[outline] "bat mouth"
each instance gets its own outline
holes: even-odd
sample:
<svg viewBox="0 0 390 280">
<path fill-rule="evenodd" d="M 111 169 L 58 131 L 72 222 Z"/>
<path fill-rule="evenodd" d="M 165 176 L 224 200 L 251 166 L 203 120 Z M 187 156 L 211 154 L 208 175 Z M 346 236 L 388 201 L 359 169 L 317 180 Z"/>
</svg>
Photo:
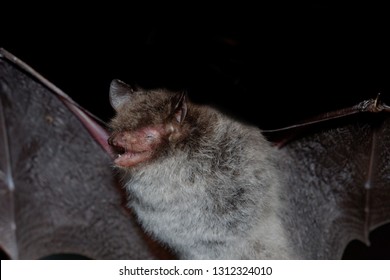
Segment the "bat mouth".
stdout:
<svg viewBox="0 0 390 280">
<path fill-rule="evenodd" d="M 116 153 L 116 157 L 120 157 L 126 153 L 126 149 L 124 147 L 120 146 L 112 146 L 112 150 L 113 148 L 115 155 Z"/>
<path fill-rule="evenodd" d="M 146 151 L 139 151 L 128 149 L 124 147 L 120 146 L 113 146 L 114 154 L 115 152 L 116 156 L 114 160 L 115 165 L 119 167 L 131 167 L 136 165 L 146 160 L 150 157 L 150 152 L 145 150 Z"/>
</svg>

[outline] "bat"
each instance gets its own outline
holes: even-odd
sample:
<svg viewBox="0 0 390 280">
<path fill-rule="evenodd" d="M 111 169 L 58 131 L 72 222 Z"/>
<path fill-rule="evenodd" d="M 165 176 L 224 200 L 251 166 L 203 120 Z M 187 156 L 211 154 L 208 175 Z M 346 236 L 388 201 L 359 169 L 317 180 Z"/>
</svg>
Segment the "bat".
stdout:
<svg viewBox="0 0 390 280">
<path fill-rule="evenodd" d="M 129 205 L 134 211 L 146 231 L 169 246 L 182 259 L 289 259 L 297 257 L 290 247 L 279 219 L 279 204 L 277 198 L 281 185 L 277 178 L 278 172 L 276 168 L 274 151 L 258 129 L 236 122 L 208 106 L 199 106 L 189 101 L 184 93 L 175 94 L 164 90 L 149 91 L 135 90 L 120 81 L 114 80 L 111 85 L 110 96 L 111 103 L 117 112 L 110 124 L 112 132 L 109 142 L 116 154 L 115 164 L 122 172 L 122 180 L 130 198 Z"/>
<path fill-rule="evenodd" d="M 59 254 L 78 254 L 94 259 L 153 259 L 177 258 L 170 247 L 153 239 L 159 239 L 158 234 L 149 236 L 152 230 L 139 226 L 139 217 L 125 207 L 125 195 L 120 185 L 129 180 L 127 171 L 119 183 L 112 169 L 111 149 L 105 144 L 107 134 L 102 123 L 27 65 L 6 51 L 1 49 L 0 54 L 0 201 L 0 246 L 9 259 L 36 259 Z M 282 130 L 262 133 L 271 141 L 270 145 L 276 170 L 282 169 L 292 176 L 285 176 L 290 184 L 282 184 L 284 191 L 278 198 L 283 208 L 279 205 L 278 215 L 284 215 L 284 219 L 277 222 L 286 234 L 284 248 L 278 248 L 279 252 L 287 251 L 281 258 L 338 259 L 349 240 L 367 240 L 369 231 L 389 221 L 386 142 L 387 105 L 371 100 L 361 104 L 372 104 L 367 107 L 360 105 L 315 120 Z M 174 95 L 171 119 L 189 121 L 191 104 L 185 95 Z M 123 155 L 124 151 L 120 138 L 110 137 L 115 152 Z M 164 155 L 164 150 L 152 155 L 142 154 L 148 162 L 155 160 L 154 155 Z M 335 148 L 338 152 L 329 160 L 321 160 Z M 114 88 L 125 88 L 127 92 L 132 90 L 120 83 L 113 83 Z M 157 152 L 156 147 L 147 144 L 150 152 Z M 144 130 L 138 136 L 153 137 Z M 271 254 L 265 258 L 280 258 Z M 374 114 L 371 110 L 383 110 Z"/>
<path fill-rule="evenodd" d="M 390 107 L 380 102 L 379 98 L 362 102 L 353 107 L 329 113 L 283 129 L 264 132 L 273 138 L 278 133 L 298 130 L 271 145 L 258 128 L 238 122 L 210 107 L 194 104 L 182 93 L 174 93 L 164 90 L 138 90 L 118 80 L 113 80 L 110 91 L 110 101 L 117 113 L 110 123 L 112 134 L 108 141 L 117 155 L 115 162 L 122 175 L 122 180 L 129 196 L 129 207 L 133 209 L 146 231 L 172 248 L 181 259 L 339 259 L 349 241 L 356 239 L 368 243 L 368 235 L 371 230 L 390 221 L 389 143 L 389 117 Z M 304 136 L 299 136 L 305 128 Z"/>
</svg>

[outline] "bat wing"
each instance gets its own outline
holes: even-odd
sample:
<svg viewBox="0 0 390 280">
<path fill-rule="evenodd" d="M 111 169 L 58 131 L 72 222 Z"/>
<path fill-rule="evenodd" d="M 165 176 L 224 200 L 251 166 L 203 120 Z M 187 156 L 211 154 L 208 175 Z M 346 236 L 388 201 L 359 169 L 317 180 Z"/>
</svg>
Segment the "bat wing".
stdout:
<svg viewBox="0 0 390 280">
<path fill-rule="evenodd" d="M 281 170 L 285 170 L 286 178 L 286 189 L 283 193 L 283 201 L 285 205 L 284 221 L 290 232 L 292 246 L 304 257 L 310 259 L 339 259 L 348 243 L 352 240 L 357 239 L 369 244 L 369 232 L 379 226 L 390 222 L 390 108 L 377 99 L 362 102 L 353 107 L 322 115 L 306 122 L 288 128 L 267 132 L 268 137 L 287 133 L 288 137 L 284 136 L 280 146 Z"/>
<path fill-rule="evenodd" d="M 169 258 L 169 254 L 145 237 L 132 216 L 122 205 L 123 197 L 112 172 L 110 156 L 104 149 L 106 138 L 104 128 L 94 121 L 91 115 L 76 104 L 62 92 L 21 61 L 4 50 L 0 48 L 0 246 L 10 259 L 37 259 L 58 254 L 75 254 L 94 259 L 144 259 Z"/>
</svg>

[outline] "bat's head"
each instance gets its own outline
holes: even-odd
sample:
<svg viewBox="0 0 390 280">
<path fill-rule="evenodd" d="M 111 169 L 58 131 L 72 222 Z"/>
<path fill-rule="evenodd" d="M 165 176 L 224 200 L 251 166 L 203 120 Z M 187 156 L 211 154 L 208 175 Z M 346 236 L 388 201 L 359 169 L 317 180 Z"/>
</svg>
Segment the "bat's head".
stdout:
<svg viewBox="0 0 390 280">
<path fill-rule="evenodd" d="M 114 163 L 119 167 L 128 168 L 136 166 L 142 163 L 147 163 L 159 157 L 176 143 L 183 138 L 183 131 L 184 123 L 187 113 L 187 102 L 185 93 L 174 93 L 164 90 L 151 91 L 137 90 L 119 80 L 115 80 L 111 82 L 110 91 L 110 103 L 116 112 L 116 116 L 111 120 L 110 125 L 112 133 L 108 141 L 114 152 L 117 156 Z"/>
</svg>

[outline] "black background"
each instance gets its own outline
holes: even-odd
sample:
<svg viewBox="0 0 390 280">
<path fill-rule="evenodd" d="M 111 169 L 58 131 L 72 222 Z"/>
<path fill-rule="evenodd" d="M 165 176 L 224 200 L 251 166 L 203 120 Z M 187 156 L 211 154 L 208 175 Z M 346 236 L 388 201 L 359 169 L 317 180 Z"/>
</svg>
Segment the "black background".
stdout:
<svg viewBox="0 0 390 280">
<path fill-rule="evenodd" d="M 315 114 L 353 105 L 363 99 L 375 98 L 380 91 L 384 99 L 389 100 L 389 26 L 385 7 L 330 7 L 326 5 L 268 7 L 242 4 L 225 4 L 217 7 L 171 6 L 149 3 L 141 7 L 131 4 L 123 6 L 106 3 L 102 6 L 92 5 L 84 7 L 57 4 L 51 7 L 3 7 L 1 23 L 0 46 L 20 58 L 69 95 L 77 102 L 104 121 L 108 121 L 113 114 L 108 101 L 108 91 L 111 80 L 115 78 L 147 88 L 162 87 L 174 90 L 186 90 L 193 101 L 213 105 L 241 120 L 257 125 L 261 128 L 275 128 L 290 124 Z M 372 234 L 372 245 L 370 249 L 355 241 L 347 250 L 344 258 L 390 258 L 390 227 L 386 226 Z"/>
</svg>

